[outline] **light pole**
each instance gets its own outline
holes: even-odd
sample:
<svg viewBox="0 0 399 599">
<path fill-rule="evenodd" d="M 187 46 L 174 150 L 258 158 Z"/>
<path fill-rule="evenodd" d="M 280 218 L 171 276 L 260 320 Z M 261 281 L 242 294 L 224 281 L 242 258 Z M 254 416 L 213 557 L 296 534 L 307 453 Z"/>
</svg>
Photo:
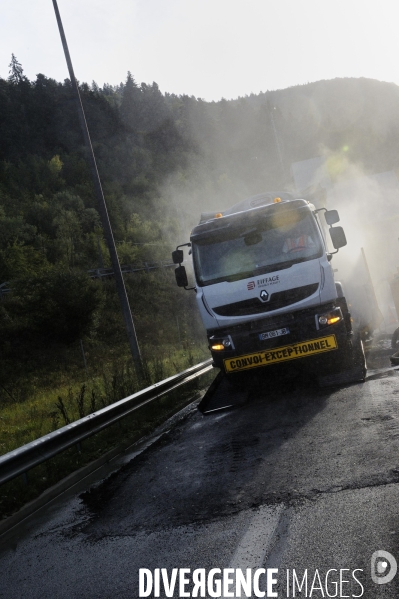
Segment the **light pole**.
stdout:
<svg viewBox="0 0 399 599">
<path fill-rule="evenodd" d="M 91 170 L 93 182 L 98 203 L 101 220 L 109 250 L 117 288 L 119 298 L 121 305 L 131 351 L 137 374 L 141 377 L 143 372 L 142 365 L 141 356 L 129 303 L 123 278 L 110 222 L 96 162 L 79 90 L 75 76 L 60 15 L 56 0 L 52 0 L 63 47 L 72 86 L 75 96 L 80 122 L 84 138 Z"/>
</svg>

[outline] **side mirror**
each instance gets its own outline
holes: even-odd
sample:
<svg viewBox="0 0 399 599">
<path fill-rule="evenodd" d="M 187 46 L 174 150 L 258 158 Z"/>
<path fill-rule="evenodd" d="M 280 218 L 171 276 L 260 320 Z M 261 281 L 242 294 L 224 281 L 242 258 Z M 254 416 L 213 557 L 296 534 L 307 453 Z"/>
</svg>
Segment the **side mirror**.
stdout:
<svg viewBox="0 0 399 599">
<path fill-rule="evenodd" d="M 188 281 L 185 267 L 181 265 L 175 269 L 175 274 L 176 282 L 178 287 L 187 287 L 188 285 Z"/>
<path fill-rule="evenodd" d="M 183 262 L 184 256 L 183 250 L 177 249 L 176 250 L 172 252 L 172 259 L 174 264 L 180 264 Z"/>
<path fill-rule="evenodd" d="M 335 224 L 340 221 L 340 218 L 337 210 L 330 210 L 325 212 L 324 214 L 327 225 L 331 226 Z"/>
<path fill-rule="evenodd" d="M 337 250 L 342 247 L 343 247 L 348 244 L 347 243 L 346 237 L 344 231 L 342 227 L 338 226 L 339 227 L 330 228 L 330 234 L 333 246 Z"/>
</svg>

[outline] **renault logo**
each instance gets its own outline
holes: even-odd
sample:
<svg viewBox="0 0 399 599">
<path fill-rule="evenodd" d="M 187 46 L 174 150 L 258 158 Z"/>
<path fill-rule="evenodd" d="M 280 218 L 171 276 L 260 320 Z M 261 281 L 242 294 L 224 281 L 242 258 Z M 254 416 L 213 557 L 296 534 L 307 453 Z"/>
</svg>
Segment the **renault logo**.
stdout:
<svg viewBox="0 0 399 599">
<path fill-rule="evenodd" d="M 264 289 L 263 289 L 260 294 L 260 299 L 264 302 L 268 301 L 269 297 L 269 293 Z"/>
</svg>

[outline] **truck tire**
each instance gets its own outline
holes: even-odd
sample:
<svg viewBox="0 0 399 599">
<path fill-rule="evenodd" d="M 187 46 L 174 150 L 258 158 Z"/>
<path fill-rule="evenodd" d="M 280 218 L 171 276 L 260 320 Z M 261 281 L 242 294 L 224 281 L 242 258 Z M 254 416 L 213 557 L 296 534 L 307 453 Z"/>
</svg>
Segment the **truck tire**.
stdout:
<svg viewBox="0 0 399 599">
<path fill-rule="evenodd" d="M 399 365 L 399 352 L 395 352 L 394 354 L 390 356 L 390 360 L 391 364 L 395 365 Z"/>
<path fill-rule="evenodd" d="M 399 349 L 399 328 L 397 328 L 394 332 L 391 339 L 391 347 L 396 350 Z"/>
</svg>

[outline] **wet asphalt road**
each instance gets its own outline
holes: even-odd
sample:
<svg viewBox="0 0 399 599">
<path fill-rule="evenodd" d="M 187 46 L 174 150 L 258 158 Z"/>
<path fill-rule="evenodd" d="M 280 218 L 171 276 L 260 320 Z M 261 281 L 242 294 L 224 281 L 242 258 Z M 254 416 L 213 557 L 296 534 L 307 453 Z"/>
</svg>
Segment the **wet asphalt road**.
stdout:
<svg viewBox="0 0 399 599">
<path fill-rule="evenodd" d="M 280 597 L 292 596 L 292 570 L 301 580 L 306 570 L 308 582 L 295 597 L 358 596 L 372 598 L 399 597 L 399 574 L 388 584 L 377 584 L 371 580 L 370 559 L 375 550 L 386 550 L 399 560 L 399 369 L 388 369 L 388 357 L 373 355 L 369 361 L 369 373 L 366 383 L 319 390 L 310 380 L 265 381 L 248 403 L 240 408 L 204 416 L 191 406 L 145 450 L 104 481 L 77 495 L 60 499 L 34 519 L 11 540 L 4 540 L 0 557 L 0 597 L 10 599 L 135 599 L 139 597 L 138 569 L 173 568 L 203 568 L 278 569 L 275 590 Z M 266 588 L 263 576 L 259 588 Z M 334 584 L 341 577 L 341 588 Z"/>
</svg>

